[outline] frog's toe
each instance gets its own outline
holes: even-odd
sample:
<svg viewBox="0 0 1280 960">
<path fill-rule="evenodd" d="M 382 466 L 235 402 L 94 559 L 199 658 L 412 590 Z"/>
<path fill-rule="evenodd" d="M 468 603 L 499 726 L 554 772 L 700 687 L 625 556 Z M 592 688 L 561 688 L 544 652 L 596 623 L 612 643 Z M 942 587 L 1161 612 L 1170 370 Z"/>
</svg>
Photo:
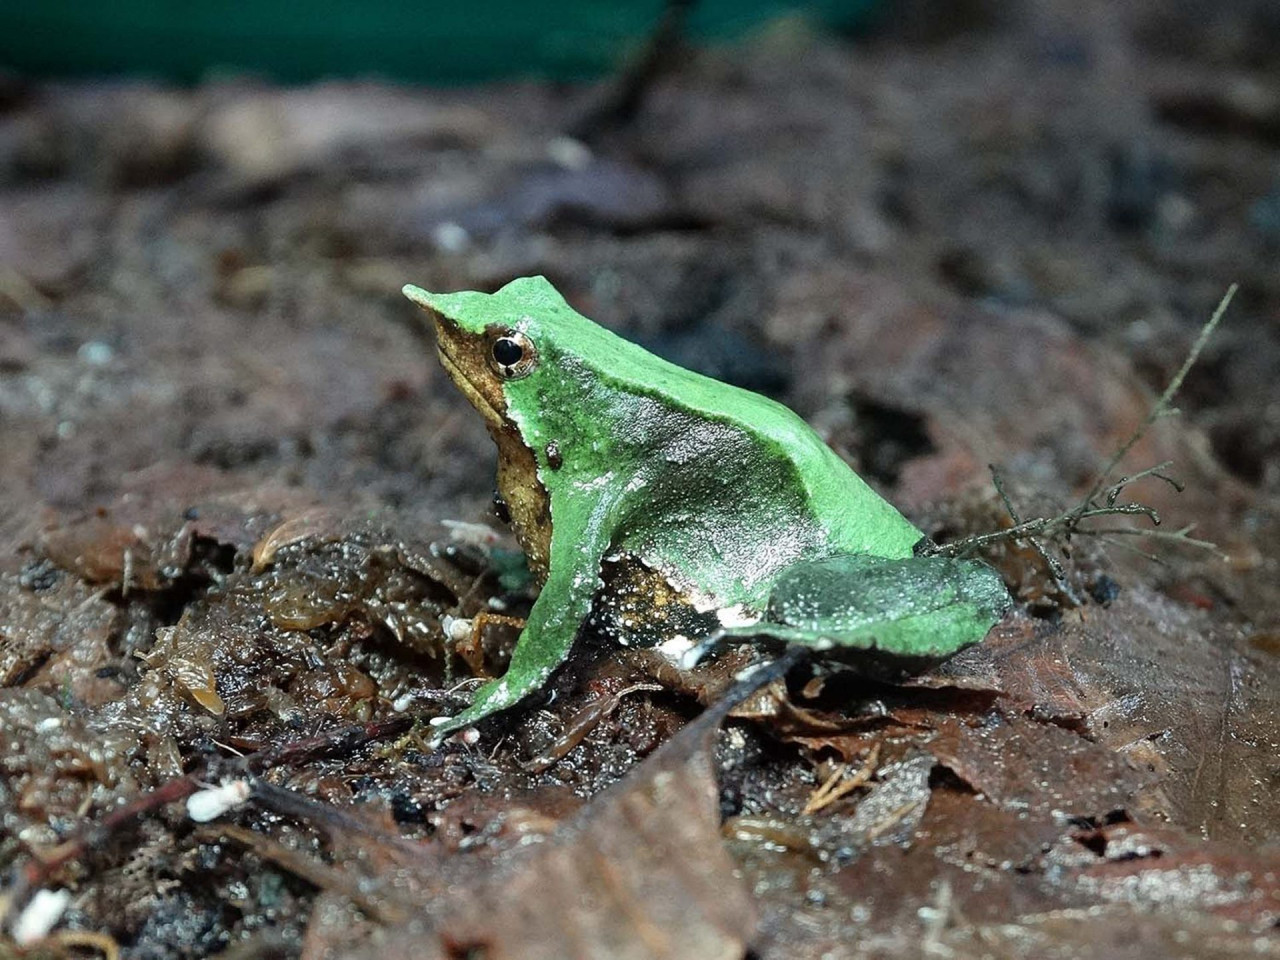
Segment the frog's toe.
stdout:
<svg viewBox="0 0 1280 960">
<path fill-rule="evenodd" d="M 541 687 L 549 674 L 549 670 L 528 672 L 516 669 L 499 678 L 489 681 L 477 689 L 472 704 L 457 715 L 436 717 L 429 721 L 434 730 L 432 745 L 436 746 L 451 734 L 476 724 L 506 709 Z"/>
</svg>

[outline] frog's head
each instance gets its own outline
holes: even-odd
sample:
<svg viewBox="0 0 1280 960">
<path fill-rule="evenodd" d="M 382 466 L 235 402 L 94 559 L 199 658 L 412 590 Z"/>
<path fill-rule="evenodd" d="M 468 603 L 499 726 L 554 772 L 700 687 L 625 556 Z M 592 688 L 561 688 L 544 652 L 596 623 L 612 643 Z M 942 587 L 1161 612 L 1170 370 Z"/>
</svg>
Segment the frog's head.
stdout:
<svg viewBox="0 0 1280 960">
<path fill-rule="evenodd" d="M 408 298 L 426 310 L 434 324 L 439 360 L 453 382 L 481 415 L 499 448 L 499 490 L 517 533 L 536 570 L 546 553 L 549 528 L 546 518 L 545 472 L 539 472 L 539 463 L 558 469 L 551 450 L 565 443 L 568 435 L 561 429 L 547 429 L 568 410 L 575 417 L 582 406 L 566 399 L 574 385 L 593 378 L 592 371 L 617 365 L 606 361 L 608 352 L 625 344 L 572 309 L 544 277 L 532 277 L 515 280 L 492 294 L 473 292 L 434 294 L 408 284 L 403 291 Z"/>
<path fill-rule="evenodd" d="M 601 371 L 624 369 L 635 364 L 641 351 L 576 312 L 544 277 L 538 276 L 516 279 L 492 294 L 476 292 L 433 294 L 411 285 L 402 288 L 406 297 L 426 310 L 433 320 L 439 357 L 450 378 L 494 430 L 506 426 L 520 429 L 553 418 L 566 393 Z"/>
<path fill-rule="evenodd" d="M 562 339 L 575 321 L 588 323 L 567 305 L 563 298 L 545 278 L 539 276 L 514 280 L 493 294 L 469 292 L 435 294 L 407 284 L 402 291 L 414 303 L 424 308 L 433 319 L 440 362 L 454 383 L 493 428 L 511 424 L 509 385 L 535 376 L 559 350 L 540 350 L 540 343 L 553 336 Z"/>
</svg>

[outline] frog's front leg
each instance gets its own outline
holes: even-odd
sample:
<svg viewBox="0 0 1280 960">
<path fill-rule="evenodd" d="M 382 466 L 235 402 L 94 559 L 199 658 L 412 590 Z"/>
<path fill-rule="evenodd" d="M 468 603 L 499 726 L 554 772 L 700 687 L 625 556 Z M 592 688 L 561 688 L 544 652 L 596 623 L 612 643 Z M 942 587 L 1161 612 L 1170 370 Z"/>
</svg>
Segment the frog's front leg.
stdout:
<svg viewBox="0 0 1280 960">
<path fill-rule="evenodd" d="M 600 581 L 601 565 L 609 544 L 613 503 L 607 499 L 588 503 L 565 496 L 551 497 L 552 534 L 548 575 L 517 642 L 506 674 L 479 687 L 472 705 L 455 716 L 434 718 L 436 743 L 451 732 L 470 726 L 514 704 L 543 687 L 554 670 L 568 657 L 580 625 L 590 611 L 591 602 Z"/>
<path fill-rule="evenodd" d="M 894 669 L 909 671 L 926 667 L 980 641 L 1012 604 L 1006 586 L 993 569 L 978 561 L 931 557 L 887 559 L 861 555 L 842 555 L 818 561 L 800 561 L 780 573 L 773 586 L 764 618 L 758 624 L 725 629 L 721 636 L 769 636 L 822 651 L 836 658 L 845 650 L 873 653 Z"/>
</svg>

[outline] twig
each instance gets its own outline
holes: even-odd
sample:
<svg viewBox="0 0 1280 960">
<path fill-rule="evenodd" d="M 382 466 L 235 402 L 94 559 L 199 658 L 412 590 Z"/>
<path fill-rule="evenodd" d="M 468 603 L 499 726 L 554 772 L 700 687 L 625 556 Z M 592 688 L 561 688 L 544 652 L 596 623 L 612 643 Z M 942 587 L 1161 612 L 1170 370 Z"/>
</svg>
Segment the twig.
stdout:
<svg viewBox="0 0 1280 960">
<path fill-rule="evenodd" d="M 1141 438 L 1155 421 L 1161 417 L 1170 407 L 1170 402 L 1180 389 L 1185 378 L 1195 364 L 1211 336 L 1223 318 L 1238 289 L 1238 283 L 1232 283 L 1197 338 L 1179 370 L 1172 379 L 1148 415 L 1125 442 L 1118 448 L 1098 475 L 1092 487 L 1082 500 L 1078 510 L 1082 510 L 1090 504 L 1101 490 L 1115 467 Z"/>
<path fill-rule="evenodd" d="M 76 931 L 68 930 L 54 933 L 47 939 L 52 943 L 58 946 L 91 949 L 100 951 L 104 960 L 117 960 L 120 956 L 120 948 L 118 942 L 112 937 L 105 933 L 89 931 Z"/>
<path fill-rule="evenodd" d="M 1105 463 L 1086 494 L 1072 508 L 1056 516 L 1021 520 L 996 469 L 991 467 L 994 486 L 1014 524 L 1006 529 L 971 536 L 926 550 L 923 554 L 948 557 L 966 557 L 985 547 L 1008 541 L 1026 540 L 1045 558 L 1055 579 L 1065 585 L 1061 564 L 1051 557 L 1037 538 L 1046 535 L 1067 544 L 1076 535 L 1098 536 L 1111 543 L 1114 536 L 1141 536 L 1169 541 L 1218 552 L 1216 544 L 1188 536 L 1191 526 L 1175 531 L 1164 531 L 1127 527 L 1084 527 L 1084 521 L 1109 516 L 1141 516 L 1157 527 L 1162 520 L 1155 509 L 1141 503 L 1117 503 L 1118 498 L 1130 484 L 1148 477 L 1159 479 L 1181 493 L 1184 485 L 1164 472 L 1172 463 L 1166 461 L 1111 481 L 1112 472 L 1157 420 L 1176 412 L 1171 402 L 1225 314 L 1238 289 L 1238 284 L 1232 283 L 1197 337 L 1182 364 L 1146 417 Z M 1135 551 L 1148 558 L 1153 555 Z"/>
<path fill-rule="evenodd" d="M 1211 541 L 1194 538 L 1187 535 L 1194 525 L 1189 525 L 1177 531 L 1154 531 L 1123 527 L 1103 528 L 1093 528 L 1088 531 L 1090 535 L 1113 536 L 1138 536 L 1149 538 L 1174 541 L 1218 553 L 1223 560 L 1228 559 L 1227 555 L 1220 552 L 1216 544 Z"/>
<path fill-rule="evenodd" d="M 1103 535 L 1099 537 L 1099 541 L 1110 547 L 1114 547 L 1141 557 L 1160 566 L 1168 566 L 1167 562 L 1161 557 L 1155 553 L 1143 550 L 1125 541 Z"/>
<path fill-rule="evenodd" d="M 873 841 L 896 826 L 922 804 L 922 799 L 915 798 L 901 805 L 893 810 L 867 830 L 866 837 L 868 841 Z"/>
<path fill-rule="evenodd" d="M 251 850 L 259 856 L 320 890 L 333 891 L 347 898 L 368 916 L 384 924 L 402 922 L 406 919 L 406 907 L 390 898 L 378 899 L 373 892 L 362 888 L 361 880 L 337 867 L 322 862 L 300 851 L 291 849 L 266 836 L 232 824 L 201 827 L 195 834 L 204 841 L 230 840 Z M 389 883 L 384 886 L 383 891 L 394 891 L 394 886 Z"/>
<path fill-rule="evenodd" d="M 1028 541 L 1047 565 L 1053 578 L 1067 591 L 1073 603 L 1078 601 L 1067 582 L 1062 564 L 1050 554 L 1039 538 L 1028 535 Z M 1011 518 L 1015 525 L 1021 522 L 1019 515 L 1005 489 L 1002 478 L 994 464 L 989 464 L 989 470 L 992 476 L 993 483 Z"/>
<path fill-rule="evenodd" d="M 247 772 L 258 772 L 273 767 L 311 759 L 322 756 L 347 753 L 366 743 L 384 740 L 401 734 L 413 725 L 413 717 L 402 716 L 367 723 L 345 726 L 310 737 L 272 746 L 253 754 L 248 755 L 235 763 Z"/>
<path fill-rule="evenodd" d="M 1166 461 L 1145 469 L 1134 474 L 1122 477 L 1105 490 L 1104 500 L 1108 506 L 1113 505 L 1118 496 L 1128 485 L 1146 477 L 1151 476 L 1161 480 L 1173 487 L 1175 491 L 1181 493 L 1185 488 L 1184 484 L 1162 472 L 1168 467 L 1172 465 L 1172 461 Z"/>
<path fill-rule="evenodd" d="M 875 743 L 871 747 L 861 768 L 851 778 L 841 781 L 849 766 L 844 763 L 840 764 L 835 771 L 811 796 L 802 810 L 802 815 L 812 815 L 829 806 L 856 789 L 866 784 L 874 774 L 879 757 L 880 749 L 879 743 Z"/>
<path fill-rule="evenodd" d="M 205 788 L 203 782 L 252 772 L 321 755 L 352 750 L 363 744 L 399 734 L 412 725 L 412 717 L 398 717 L 387 720 L 343 727 L 330 732 L 273 747 L 229 761 L 219 758 L 207 763 L 199 773 L 179 776 L 112 809 L 93 822 L 85 825 L 64 842 L 50 849 L 34 851 L 33 857 L 14 870 L 5 905 L 9 914 L 15 914 L 33 893 L 44 886 L 59 868 L 93 850 L 103 847 L 131 822 L 171 804 L 185 800 Z M 0 911 L 0 923 L 7 919 Z"/>
<path fill-rule="evenodd" d="M 646 92 L 657 78 L 677 59 L 674 54 L 679 47 L 689 13 L 698 0 L 666 0 L 661 17 L 642 50 L 615 78 L 605 84 L 581 113 L 566 128 L 566 135 L 581 141 L 587 141 L 604 132 L 626 123 L 637 113 Z"/>
</svg>

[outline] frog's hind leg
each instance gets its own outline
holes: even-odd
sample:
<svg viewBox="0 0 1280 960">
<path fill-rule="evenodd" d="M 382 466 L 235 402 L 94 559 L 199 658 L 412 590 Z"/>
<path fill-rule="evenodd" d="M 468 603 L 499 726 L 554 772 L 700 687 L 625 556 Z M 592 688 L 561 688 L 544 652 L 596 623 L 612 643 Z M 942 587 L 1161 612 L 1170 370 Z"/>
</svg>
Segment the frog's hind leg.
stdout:
<svg viewBox="0 0 1280 960">
<path fill-rule="evenodd" d="M 874 672 L 910 672 L 925 668 L 981 640 L 1011 605 L 1008 591 L 995 571 L 978 561 L 943 558 L 882 559 L 858 554 L 797 563 L 781 573 L 774 584 L 764 620 L 754 625 L 723 630 L 723 636 L 763 636 L 809 647 L 837 658 L 846 653 Z"/>
</svg>

